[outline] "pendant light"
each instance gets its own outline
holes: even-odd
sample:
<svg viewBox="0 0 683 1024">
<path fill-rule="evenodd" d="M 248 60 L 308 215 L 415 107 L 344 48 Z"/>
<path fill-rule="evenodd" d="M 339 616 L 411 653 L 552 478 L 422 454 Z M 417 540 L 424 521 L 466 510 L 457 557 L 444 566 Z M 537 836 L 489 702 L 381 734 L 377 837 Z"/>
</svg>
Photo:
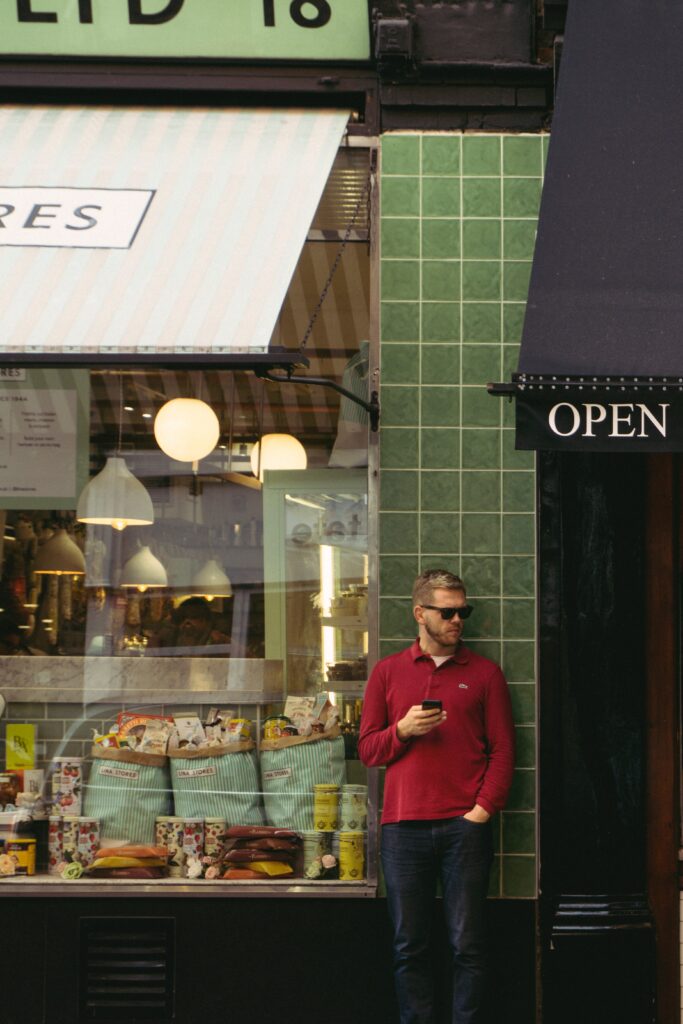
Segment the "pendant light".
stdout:
<svg viewBox="0 0 683 1024">
<path fill-rule="evenodd" d="M 166 402 L 159 411 L 155 419 L 154 428 L 155 437 L 160 448 L 170 457 L 178 461 L 196 463 L 214 450 L 220 435 L 220 426 L 217 416 L 208 404 L 198 399 L 186 398 L 178 398 Z"/>
<path fill-rule="evenodd" d="M 117 454 L 107 458 L 104 468 L 86 484 L 78 500 L 76 518 L 81 522 L 94 525 L 109 525 L 120 531 L 129 526 L 151 525 L 154 521 L 154 514 L 152 500 L 147 490 L 127 467 L 125 460 L 121 455 L 123 403 L 123 380 L 119 376 L 119 420 Z"/>
<path fill-rule="evenodd" d="M 148 546 L 143 546 L 124 564 L 118 586 L 125 587 L 134 587 L 143 592 L 150 588 L 166 587 L 168 583 L 167 572 L 160 560 L 155 557 Z"/>
<path fill-rule="evenodd" d="M 83 553 L 64 528 L 59 528 L 39 549 L 32 570 L 35 574 L 48 575 L 85 575 L 85 561 Z"/>
<path fill-rule="evenodd" d="M 233 593 L 230 579 L 215 559 L 209 559 L 198 573 L 192 578 L 190 596 L 201 596 L 210 601 L 215 597 L 231 597 Z"/>
<path fill-rule="evenodd" d="M 253 446 L 250 458 L 252 471 L 262 483 L 264 478 L 264 470 L 304 470 L 307 466 L 307 459 L 306 452 L 302 444 L 290 434 L 273 433 L 265 435 Z"/>
</svg>

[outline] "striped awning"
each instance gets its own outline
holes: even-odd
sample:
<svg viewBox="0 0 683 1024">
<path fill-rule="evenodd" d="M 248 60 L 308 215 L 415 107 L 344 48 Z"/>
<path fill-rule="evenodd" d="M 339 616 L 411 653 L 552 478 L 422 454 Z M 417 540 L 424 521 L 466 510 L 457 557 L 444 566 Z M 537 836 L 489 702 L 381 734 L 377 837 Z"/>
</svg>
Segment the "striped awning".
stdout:
<svg viewBox="0 0 683 1024">
<path fill-rule="evenodd" d="M 0 109 L 0 272 L 3 282 L 3 313 L 0 319 L 0 352 L 8 362 L 26 356 L 98 358 L 161 355 L 168 364 L 176 359 L 265 354 L 348 120 L 348 112 L 327 110 L 249 110 L 38 106 L 5 106 Z"/>
</svg>

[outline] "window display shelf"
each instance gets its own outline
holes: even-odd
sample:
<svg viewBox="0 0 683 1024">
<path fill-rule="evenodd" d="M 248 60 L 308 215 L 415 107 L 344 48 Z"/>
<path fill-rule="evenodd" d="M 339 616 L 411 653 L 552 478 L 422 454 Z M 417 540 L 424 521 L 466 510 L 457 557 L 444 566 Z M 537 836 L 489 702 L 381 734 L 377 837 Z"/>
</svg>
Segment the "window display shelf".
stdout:
<svg viewBox="0 0 683 1024">
<path fill-rule="evenodd" d="M 367 623 L 367 617 L 343 615 L 334 615 L 332 616 L 321 616 L 321 625 L 342 629 L 349 629 L 360 630 L 366 632 L 368 628 Z"/>
<path fill-rule="evenodd" d="M 190 895 L 194 897 L 278 897 L 373 898 L 376 894 L 376 883 L 365 880 L 355 882 L 290 880 L 262 882 L 257 880 L 244 880 L 238 881 L 216 880 L 156 879 L 152 881 L 79 879 L 74 881 L 65 881 L 57 876 L 42 875 L 29 878 L 20 875 L 0 880 L 0 897 L 63 895 L 74 897 L 92 897 L 95 891 L 98 897 L 144 896 L 157 897 L 171 895 Z"/>
</svg>

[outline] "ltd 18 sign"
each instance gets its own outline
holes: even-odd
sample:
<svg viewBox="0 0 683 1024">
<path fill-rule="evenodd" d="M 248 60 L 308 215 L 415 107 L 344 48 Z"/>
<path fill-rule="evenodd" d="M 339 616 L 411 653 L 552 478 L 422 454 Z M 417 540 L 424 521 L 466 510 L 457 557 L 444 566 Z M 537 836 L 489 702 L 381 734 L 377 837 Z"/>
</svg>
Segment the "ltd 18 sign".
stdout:
<svg viewBox="0 0 683 1024">
<path fill-rule="evenodd" d="M 203 58 L 271 60 L 288 59 L 323 60 L 367 60 L 370 56 L 370 24 L 368 0 L 5 0 L 0 7 L 0 55 Z"/>
</svg>

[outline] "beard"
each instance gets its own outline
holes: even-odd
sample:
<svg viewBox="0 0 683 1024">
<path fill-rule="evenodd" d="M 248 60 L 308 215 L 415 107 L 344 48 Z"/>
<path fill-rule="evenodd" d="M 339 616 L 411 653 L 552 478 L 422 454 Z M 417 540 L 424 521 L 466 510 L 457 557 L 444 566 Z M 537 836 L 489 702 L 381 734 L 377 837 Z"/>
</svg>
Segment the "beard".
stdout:
<svg viewBox="0 0 683 1024">
<path fill-rule="evenodd" d="M 437 629 L 433 628 L 425 621 L 422 624 L 429 637 L 436 643 L 445 648 L 454 648 L 458 645 L 461 635 L 461 631 L 458 631 L 455 635 L 450 632 L 450 625 L 441 627 Z"/>
</svg>

